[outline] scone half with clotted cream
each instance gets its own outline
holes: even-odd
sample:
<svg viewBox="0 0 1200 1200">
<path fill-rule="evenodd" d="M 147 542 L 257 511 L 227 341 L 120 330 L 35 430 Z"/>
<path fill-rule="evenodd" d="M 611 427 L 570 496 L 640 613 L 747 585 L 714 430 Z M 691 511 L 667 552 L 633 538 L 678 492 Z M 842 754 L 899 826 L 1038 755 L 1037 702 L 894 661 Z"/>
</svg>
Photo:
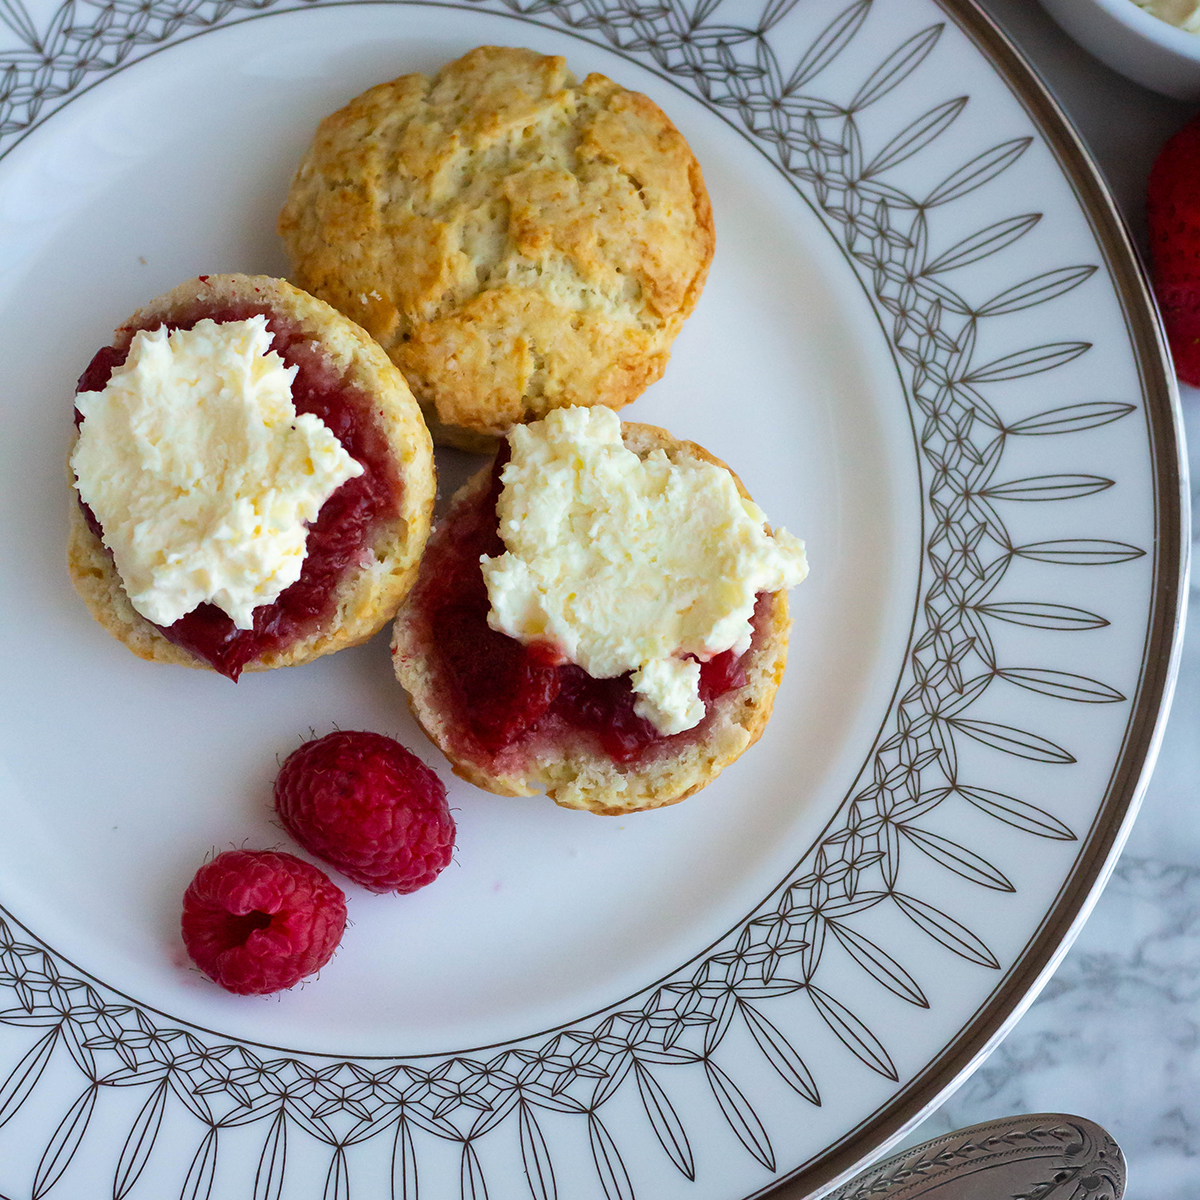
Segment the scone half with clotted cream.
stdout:
<svg viewBox="0 0 1200 1200">
<path fill-rule="evenodd" d="M 705 786 L 762 735 L 784 670 L 789 628 L 786 590 L 808 573 L 803 544 L 783 530 L 773 534 L 735 475 L 713 455 L 656 427 L 622 422 L 610 409 L 597 407 L 556 410 L 541 421 L 513 429 L 496 460 L 459 490 L 431 538 L 416 583 L 397 615 L 393 638 L 393 664 L 418 721 L 464 779 L 503 796 L 544 792 L 561 805 L 615 815 L 673 804 Z"/>
<path fill-rule="evenodd" d="M 138 656 L 152 661 L 210 668 L 236 679 L 241 672 L 298 664 L 367 639 L 390 620 L 413 581 L 430 525 L 435 486 L 431 439 L 402 375 L 363 330 L 327 305 L 282 281 L 264 276 L 210 275 L 188 281 L 135 312 L 89 363 L 76 393 L 76 435 L 70 458 L 74 502 L 67 560 L 72 581 L 98 622 Z"/>
</svg>

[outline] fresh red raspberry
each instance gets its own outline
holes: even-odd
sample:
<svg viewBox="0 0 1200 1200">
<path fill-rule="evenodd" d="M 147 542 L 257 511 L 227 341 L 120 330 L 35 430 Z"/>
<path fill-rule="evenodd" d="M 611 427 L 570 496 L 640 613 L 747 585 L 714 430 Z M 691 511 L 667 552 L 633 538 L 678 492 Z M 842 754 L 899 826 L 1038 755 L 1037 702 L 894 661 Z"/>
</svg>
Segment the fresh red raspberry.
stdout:
<svg viewBox="0 0 1200 1200">
<path fill-rule="evenodd" d="M 286 829 L 302 846 L 372 892 L 410 893 L 432 882 L 452 858 L 456 828 L 447 805 L 445 788 L 434 772 L 394 740 L 371 732 L 339 731 L 306 743 L 287 758 L 275 782 L 275 808 Z"/>
<path fill-rule="evenodd" d="M 198 967 L 224 988 L 238 994 L 266 994 L 287 989 L 325 965 L 337 947 L 345 927 L 346 909 L 344 893 L 318 868 L 287 853 L 237 850 L 225 852 L 200 868 L 184 895 L 182 933 L 187 951 Z"/>
</svg>

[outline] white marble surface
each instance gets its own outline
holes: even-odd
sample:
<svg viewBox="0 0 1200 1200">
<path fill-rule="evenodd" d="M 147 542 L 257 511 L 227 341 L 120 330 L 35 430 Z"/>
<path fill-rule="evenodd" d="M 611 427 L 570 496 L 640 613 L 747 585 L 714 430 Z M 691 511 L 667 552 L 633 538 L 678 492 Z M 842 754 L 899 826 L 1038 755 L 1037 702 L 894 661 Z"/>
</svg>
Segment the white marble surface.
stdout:
<svg viewBox="0 0 1200 1200">
<path fill-rule="evenodd" d="M 906 1141 L 908 1145 L 975 1122 L 1023 1112 L 1062 1111 L 1087 1117 L 1105 1126 L 1122 1146 L 1129 1166 L 1129 1200 L 1194 1200 L 1200 1192 L 1200 596 L 1200 575 L 1194 575 L 1189 630 L 1175 703 L 1159 761 L 1137 823 L 1113 877 L 1083 931 L 1043 993 L 981 1069 Z M 1144 239 L 1143 192 L 1147 173 L 1161 143 L 1193 114 L 1189 106 L 1159 97 L 1115 75 L 1074 45 L 1032 0 L 979 0 L 1025 52 L 1057 94 L 1098 159 L 1139 242 Z M 1193 508 L 1200 507 L 1200 391 L 1184 389 L 1185 416 L 1190 437 Z"/>
</svg>

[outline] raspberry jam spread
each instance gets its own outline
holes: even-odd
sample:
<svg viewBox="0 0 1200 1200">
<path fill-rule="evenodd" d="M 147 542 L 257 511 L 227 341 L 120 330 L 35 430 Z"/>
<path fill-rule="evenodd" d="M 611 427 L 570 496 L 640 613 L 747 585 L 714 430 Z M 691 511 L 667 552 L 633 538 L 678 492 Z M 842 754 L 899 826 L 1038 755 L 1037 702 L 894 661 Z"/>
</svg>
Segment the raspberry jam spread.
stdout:
<svg viewBox="0 0 1200 1200">
<path fill-rule="evenodd" d="M 172 329 L 189 329 L 206 317 L 220 324 L 265 315 L 273 338 L 271 347 L 287 365 L 297 367 L 291 397 L 297 412 L 317 415 L 364 468 L 363 474 L 342 484 L 328 499 L 309 528 L 301 577 L 273 602 L 254 609 L 252 629 L 238 630 L 228 614 L 206 602 L 160 631 L 169 640 L 201 658 L 219 672 L 236 681 L 246 663 L 287 646 L 311 632 L 333 609 L 338 585 L 351 567 L 359 563 L 378 524 L 397 515 L 400 484 L 387 440 L 373 417 L 370 399 L 338 375 L 310 334 L 265 306 L 248 304 L 200 305 L 166 324 Z M 80 378 L 76 391 L 97 391 L 105 388 L 114 369 L 124 363 L 135 327 L 121 330 L 125 348 L 108 346 L 98 352 Z M 93 513 L 82 505 L 89 526 L 98 537 L 102 533 Z"/>
<path fill-rule="evenodd" d="M 528 646 L 491 629 L 486 621 L 490 605 L 479 561 L 481 555 L 499 555 L 505 548 L 497 530 L 496 505 L 501 488 L 500 473 L 508 456 L 505 446 L 494 464 L 488 494 L 454 517 L 454 529 L 427 553 L 421 602 L 430 624 L 430 641 L 438 674 L 447 687 L 458 726 L 468 730 L 483 751 L 495 755 L 532 733 L 558 726 L 596 734 L 603 751 L 616 763 L 630 763 L 651 747 L 688 734 L 666 736 L 634 711 L 635 697 L 628 674 L 604 679 L 594 678 L 574 664 L 557 665 L 553 647 Z M 728 650 L 701 665 L 700 692 L 705 705 L 746 682 L 741 657 Z"/>
</svg>

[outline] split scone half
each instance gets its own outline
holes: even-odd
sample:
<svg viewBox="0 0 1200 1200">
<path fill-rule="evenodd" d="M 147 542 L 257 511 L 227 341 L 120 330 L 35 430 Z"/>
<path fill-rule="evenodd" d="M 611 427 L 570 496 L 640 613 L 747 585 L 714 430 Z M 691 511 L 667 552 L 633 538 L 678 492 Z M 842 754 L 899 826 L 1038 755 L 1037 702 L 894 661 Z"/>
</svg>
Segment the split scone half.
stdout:
<svg viewBox="0 0 1200 1200">
<path fill-rule="evenodd" d="M 494 452 L 497 436 L 516 423 L 539 418 L 555 407 L 598 404 L 620 409 L 663 374 L 672 342 L 700 296 L 714 248 L 712 211 L 699 165 L 683 136 L 652 101 L 595 73 L 577 83 L 562 58 L 517 48 L 481 46 L 432 75 L 412 74 L 374 87 L 323 121 L 301 163 L 278 223 L 299 284 L 366 327 L 406 375 L 438 443 Z"/>
<path fill-rule="evenodd" d="M 70 474 L 75 491 L 67 561 L 72 581 L 99 624 L 142 659 L 212 669 L 236 680 L 240 673 L 298 664 L 366 640 L 389 621 L 414 581 L 431 522 L 435 485 L 431 438 L 401 373 L 363 330 L 326 304 L 282 281 L 262 276 L 210 275 L 191 280 L 145 305 L 116 330 L 112 345 L 99 350 L 79 381 Z"/>
<path fill-rule="evenodd" d="M 394 667 L 418 722 L 463 779 L 502 796 L 545 794 L 562 806 L 616 815 L 674 804 L 702 788 L 762 736 L 785 668 L 789 623 L 786 589 L 807 574 L 803 545 L 783 530 L 773 535 L 737 477 L 703 448 L 648 425 L 621 422 L 610 409 L 562 409 L 540 422 L 513 430 L 497 458 L 459 490 L 429 541 L 417 581 L 397 616 L 392 647 Z M 598 448 L 571 440 L 583 424 L 608 440 Z"/>
</svg>

